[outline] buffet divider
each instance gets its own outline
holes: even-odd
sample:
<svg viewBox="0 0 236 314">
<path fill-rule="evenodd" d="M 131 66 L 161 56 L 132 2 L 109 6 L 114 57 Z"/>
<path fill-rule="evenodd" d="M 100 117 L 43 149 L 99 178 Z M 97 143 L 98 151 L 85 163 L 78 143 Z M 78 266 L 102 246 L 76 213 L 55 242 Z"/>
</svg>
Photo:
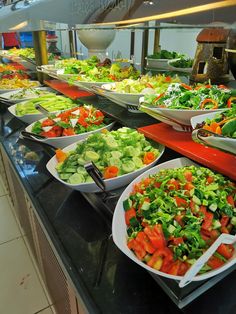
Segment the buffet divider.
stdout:
<svg viewBox="0 0 236 314">
<path fill-rule="evenodd" d="M 155 124 L 139 128 L 138 130 L 144 134 L 147 137 L 158 142 L 187 157 L 224 175 L 225 175 L 234 180 L 236 180 L 236 156 L 213 148 L 207 147 L 193 141 L 191 132 L 182 132 L 174 130 L 172 127 L 164 123 Z"/>
<path fill-rule="evenodd" d="M 45 80 L 44 83 L 45 84 L 55 90 L 74 100 L 84 97 L 89 97 L 94 96 L 94 94 L 90 92 L 83 90 L 76 86 L 72 85 L 69 84 L 63 81 L 55 80 Z"/>
</svg>

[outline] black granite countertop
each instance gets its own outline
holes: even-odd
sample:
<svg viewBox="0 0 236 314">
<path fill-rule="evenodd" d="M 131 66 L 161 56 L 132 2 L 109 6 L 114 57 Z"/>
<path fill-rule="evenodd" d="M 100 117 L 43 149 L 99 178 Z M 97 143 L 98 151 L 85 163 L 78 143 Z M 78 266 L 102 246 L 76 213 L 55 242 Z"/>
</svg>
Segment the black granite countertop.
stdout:
<svg viewBox="0 0 236 314">
<path fill-rule="evenodd" d="M 113 243 L 111 232 L 112 212 L 114 208 L 115 201 L 105 204 L 98 194 L 84 194 L 77 191 L 73 191 L 53 179 L 47 171 L 45 165 L 50 158 L 51 152 L 45 149 L 38 144 L 31 144 L 24 141 L 18 141 L 19 131 L 25 128 L 25 124 L 11 116 L 7 112 L 4 104 L 0 104 L 1 116 L 1 142 L 10 160 L 34 205 L 36 211 L 45 228 L 48 238 L 56 250 L 67 277 L 72 283 L 76 293 L 83 299 L 89 313 L 119 314 L 147 314 L 151 313 L 166 314 L 176 314 L 180 313 L 193 314 L 236 314 L 236 300 L 235 296 L 236 284 L 236 271 L 233 272 L 182 310 L 177 307 L 149 273 L 133 262 L 121 252 Z M 136 114 L 128 113 L 126 109 L 92 99 L 88 102 L 92 102 L 115 118 L 121 123 L 133 127 L 138 127 L 157 122 L 144 114 Z M 167 149 L 161 161 L 179 157 L 177 153 Z"/>
</svg>

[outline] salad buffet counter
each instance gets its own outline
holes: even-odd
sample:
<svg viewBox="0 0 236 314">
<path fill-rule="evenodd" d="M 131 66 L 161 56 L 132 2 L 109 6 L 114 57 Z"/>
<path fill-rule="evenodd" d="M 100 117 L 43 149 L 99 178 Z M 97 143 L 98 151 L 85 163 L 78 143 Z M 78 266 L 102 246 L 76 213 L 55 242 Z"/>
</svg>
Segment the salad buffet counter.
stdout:
<svg viewBox="0 0 236 314">
<path fill-rule="evenodd" d="M 131 64 L 113 63 L 108 58 L 102 62 L 95 56 L 85 60 L 69 59 L 53 60 L 52 64 L 37 67 L 37 71 L 47 75 L 54 80 L 44 80 L 45 87 L 30 78 L 31 73 L 20 70 L 12 64 L 2 65 L 0 77 L 1 141 L 0 171 L 11 198 L 13 206 L 58 314 L 99 313 L 150 313 L 156 311 L 160 313 L 236 313 L 236 303 L 234 299 L 236 247 L 235 241 L 236 225 L 235 192 L 236 150 L 236 98 L 235 81 L 228 85 L 214 85 L 209 82 L 188 85 L 177 75 L 162 72 L 156 75 L 143 75 Z M 190 74 L 193 61 L 181 57 L 175 61 L 168 61 L 172 55 L 163 50 L 160 55 L 150 56 L 146 59 L 150 65 L 157 57 L 159 64 L 162 54 L 165 62 L 161 62 L 168 70 L 179 65 Z M 34 59 L 33 50 L 26 51 L 27 57 L 14 50 L 1 53 L 4 58 L 17 54 L 13 59 L 21 63 L 23 58 Z"/>
<path fill-rule="evenodd" d="M 14 206 L 18 216 L 47 285 L 56 309 L 58 313 L 151 313 L 156 312 L 165 314 L 190 313 L 223 313 L 230 314 L 236 311 L 235 291 L 236 273 L 233 267 L 211 279 L 192 284 L 184 289 L 180 289 L 175 281 L 161 277 L 153 279 L 149 273 L 134 263 L 120 251 L 116 247 L 111 236 L 111 225 L 114 208 L 122 190 L 116 190 L 114 195 L 95 193 L 85 193 L 72 190 L 51 177 L 45 166 L 53 153 L 51 149 L 25 140 L 18 140 L 19 134 L 25 127 L 24 123 L 7 113 L 5 105 L 1 103 L 1 157 L 6 173 L 1 164 L 1 174 L 11 192 Z M 111 103 L 101 104 L 99 100 L 93 99 L 93 104 L 103 108 L 109 116 L 129 127 L 139 128 L 155 123 L 154 119 L 143 114 L 138 115 L 126 112 L 122 107 L 114 107 Z M 167 148 L 164 154 L 158 163 L 180 156 L 175 152 Z M 172 302 L 170 298 L 179 306 L 181 310 Z"/>
</svg>

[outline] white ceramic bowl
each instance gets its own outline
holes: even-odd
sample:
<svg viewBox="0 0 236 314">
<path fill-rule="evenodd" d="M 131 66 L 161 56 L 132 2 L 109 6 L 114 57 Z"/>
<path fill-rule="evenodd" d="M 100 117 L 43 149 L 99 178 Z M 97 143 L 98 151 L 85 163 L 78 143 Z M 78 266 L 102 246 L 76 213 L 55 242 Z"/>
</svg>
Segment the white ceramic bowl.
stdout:
<svg viewBox="0 0 236 314">
<path fill-rule="evenodd" d="M 198 110 L 170 109 L 166 108 L 150 107 L 143 106 L 144 102 L 145 104 L 144 97 L 141 97 L 139 101 L 140 103 L 140 107 L 145 109 L 146 108 L 155 113 L 155 112 L 159 113 L 165 117 L 171 119 L 175 120 L 179 123 L 185 125 L 191 126 L 191 118 L 195 116 L 201 115 L 205 113 L 209 113 L 221 111 L 226 109 L 225 107 L 224 109 Z M 169 121 L 165 120 L 163 120 L 163 122 L 170 125 L 175 129 L 179 131 L 183 131 L 183 129 L 177 124 L 170 120 Z M 157 120 L 162 121 L 161 118 Z"/>
<path fill-rule="evenodd" d="M 124 186 L 130 183 L 134 178 L 138 176 L 145 171 L 150 168 L 156 163 L 157 163 L 160 158 L 164 152 L 164 146 L 161 145 L 157 143 L 156 148 L 158 148 L 160 152 L 160 154 L 154 162 L 146 166 L 131 173 L 120 176 L 115 178 L 109 179 L 104 180 L 106 187 L 106 191 L 110 191 Z M 84 192 L 90 193 L 101 192 L 101 190 L 97 187 L 98 186 L 94 183 L 70 184 L 60 179 L 57 172 L 56 167 L 58 163 L 58 162 L 55 156 L 50 159 L 46 166 L 51 175 L 63 184 L 75 190 L 78 190 Z M 63 149 L 64 152 L 69 152 L 75 150 L 77 143 L 73 143 L 75 144 L 70 145 Z"/>
<path fill-rule="evenodd" d="M 147 58 L 147 66 L 150 68 L 166 70 L 168 70 L 169 66 L 168 63 L 169 59 L 156 59 L 147 57 L 146 60 Z"/>
<path fill-rule="evenodd" d="M 12 96 L 18 93 L 20 91 L 18 90 L 14 90 L 16 91 L 7 92 L 3 94 L 1 94 L 1 98 L 6 101 L 10 103 L 15 104 L 20 102 L 27 101 L 31 99 L 39 97 L 36 94 L 34 98 L 33 96 L 27 98 L 15 99 L 11 99 L 11 95 Z M 41 87 L 37 88 L 33 88 L 33 89 L 46 91 L 51 92 L 53 92 L 53 90 L 47 87 Z"/>
<path fill-rule="evenodd" d="M 99 132 L 105 129 L 110 130 L 111 130 L 114 125 L 115 122 L 113 122 L 103 127 L 96 130 L 85 133 L 78 134 L 69 136 L 58 137 L 54 137 L 50 138 L 42 139 L 35 138 L 36 141 L 54 146 L 56 148 L 63 148 L 65 147 L 81 140 L 85 140 L 89 135 Z M 25 131 L 30 132 L 32 132 L 32 128 L 35 122 L 26 127 Z M 40 121 L 40 122 L 45 120 L 45 118 L 42 119 L 38 121 Z"/>
<path fill-rule="evenodd" d="M 175 59 L 173 60 L 168 60 L 168 64 L 170 72 L 171 71 L 178 72 L 187 73 L 191 73 L 193 69 L 192 67 L 190 68 L 186 68 L 176 67 L 172 65 L 172 62 L 174 62 L 179 59 Z"/>
<path fill-rule="evenodd" d="M 203 137 L 199 134 L 197 130 L 193 132 L 197 135 L 192 136 L 194 140 L 203 144 L 206 146 L 211 146 L 215 148 L 229 152 L 236 155 L 236 139 L 225 137 L 221 137 L 213 136 Z M 215 113 L 206 113 L 208 114 L 201 115 L 191 118 L 191 124 L 193 129 L 195 129 L 197 124 L 204 122 L 207 119 L 213 119 L 215 115 Z"/>
<path fill-rule="evenodd" d="M 17 104 L 15 104 L 13 105 L 9 107 L 8 106 L 8 111 L 13 115 L 24 122 L 28 124 L 30 124 L 34 122 L 43 118 L 44 116 L 44 115 L 40 113 L 34 114 L 27 114 L 22 116 L 18 116 L 16 113 L 16 108 Z"/>
<path fill-rule="evenodd" d="M 186 158 L 179 158 L 177 159 L 171 160 L 156 166 L 148 170 L 142 174 L 133 181 L 129 185 L 122 194 L 116 206 L 113 217 L 112 228 L 113 239 L 118 248 L 133 261 L 150 272 L 154 276 L 162 276 L 170 279 L 177 280 L 181 280 L 184 276 L 176 276 L 165 273 L 154 269 L 139 260 L 132 251 L 128 248 L 127 243 L 127 227 L 125 222 L 125 218 L 123 205 L 123 201 L 128 198 L 128 197 L 132 191 L 134 184 L 140 182 L 144 178 L 146 178 L 150 175 L 157 173 L 162 169 L 178 168 L 191 165 L 197 165 Z M 195 281 L 199 281 L 207 279 L 216 275 L 222 272 L 232 266 L 236 261 L 236 252 L 235 250 L 233 257 L 221 267 L 215 270 L 210 271 L 204 274 L 195 276 L 192 280 Z M 236 249 L 236 242 L 234 246 Z"/>
</svg>

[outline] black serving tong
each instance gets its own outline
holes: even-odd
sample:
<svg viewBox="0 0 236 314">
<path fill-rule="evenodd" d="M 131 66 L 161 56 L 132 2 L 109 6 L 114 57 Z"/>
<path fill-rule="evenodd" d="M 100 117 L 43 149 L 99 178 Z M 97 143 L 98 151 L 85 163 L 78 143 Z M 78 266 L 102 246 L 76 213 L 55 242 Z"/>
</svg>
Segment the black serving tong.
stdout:
<svg viewBox="0 0 236 314">
<path fill-rule="evenodd" d="M 100 171 L 92 161 L 84 165 L 84 167 L 87 172 L 93 179 L 95 183 L 101 190 L 104 194 L 103 199 L 104 202 L 108 201 L 110 199 L 118 197 L 118 195 L 117 194 L 106 191 L 106 187 L 102 173 Z"/>
</svg>

